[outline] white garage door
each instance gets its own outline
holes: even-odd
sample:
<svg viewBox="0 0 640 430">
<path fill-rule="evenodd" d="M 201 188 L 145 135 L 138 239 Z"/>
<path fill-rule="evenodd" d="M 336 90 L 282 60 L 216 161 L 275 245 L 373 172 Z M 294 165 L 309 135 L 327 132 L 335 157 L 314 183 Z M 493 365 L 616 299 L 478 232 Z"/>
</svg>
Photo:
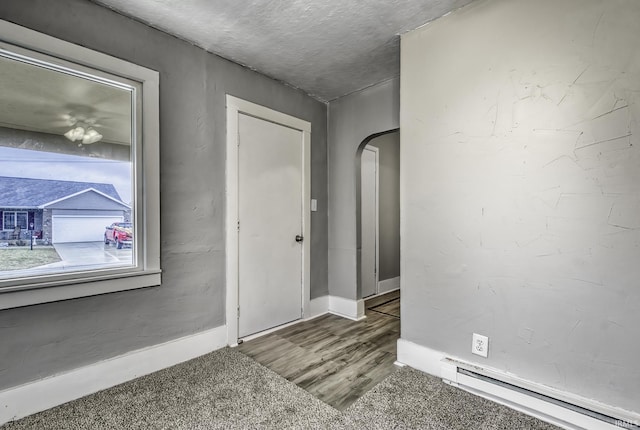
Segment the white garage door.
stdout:
<svg viewBox="0 0 640 430">
<path fill-rule="evenodd" d="M 104 237 L 105 227 L 114 222 L 118 222 L 123 221 L 123 217 L 113 216 L 63 216 L 60 215 L 52 217 L 52 243 L 82 242 L 92 242 L 103 241 Z"/>
</svg>

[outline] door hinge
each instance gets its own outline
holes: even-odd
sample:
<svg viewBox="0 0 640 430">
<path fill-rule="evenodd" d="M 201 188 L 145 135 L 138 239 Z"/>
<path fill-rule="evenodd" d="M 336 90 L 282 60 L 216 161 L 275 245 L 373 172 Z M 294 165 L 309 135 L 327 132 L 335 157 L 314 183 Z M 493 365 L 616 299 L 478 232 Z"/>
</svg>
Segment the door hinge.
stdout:
<svg viewBox="0 0 640 430">
<path fill-rule="evenodd" d="M 240 315 L 240 308 L 238 305 L 237 310 L 238 318 Z"/>
<path fill-rule="evenodd" d="M 240 221 L 237 221 L 237 231 L 241 230 L 240 229 Z"/>
</svg>

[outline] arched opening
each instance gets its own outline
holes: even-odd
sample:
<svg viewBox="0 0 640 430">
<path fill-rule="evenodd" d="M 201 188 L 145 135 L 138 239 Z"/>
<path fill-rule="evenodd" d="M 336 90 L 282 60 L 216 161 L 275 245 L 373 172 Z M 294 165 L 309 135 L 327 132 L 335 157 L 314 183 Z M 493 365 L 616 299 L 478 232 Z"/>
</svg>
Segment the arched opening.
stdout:
<svg viewBox="0 0 640 430">
<path fill-rule="evenodd" d="M 379 296 L 399 289 L 400 283 L 400 224 L 399 191 L 400 165 L 399 158 L 400 143 L 399 128 L 371 135 L 361 143 L 356 152 L 356 231 L 357 259 L 357 297 L 364 299 Z"/>
</svg>

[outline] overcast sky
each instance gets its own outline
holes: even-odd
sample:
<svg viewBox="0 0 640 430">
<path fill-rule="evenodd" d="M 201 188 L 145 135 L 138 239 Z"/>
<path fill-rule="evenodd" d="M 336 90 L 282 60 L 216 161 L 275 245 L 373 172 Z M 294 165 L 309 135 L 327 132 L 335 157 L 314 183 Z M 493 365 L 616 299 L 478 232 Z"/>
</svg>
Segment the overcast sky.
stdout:
<svg viewBox="0 0 640 430">
<path fill-rule="evenodd" d="M 129 162 L 125 162 L 95 158 L 52 153 L 47 152 L 5 147 L 0 146 L 0 176 L 18 177 L 42 179 L 51 179 L 84 182 L 91 182 L 113 184 L 124 203 L 131 203 L 131 166 Z"/>
</svg>

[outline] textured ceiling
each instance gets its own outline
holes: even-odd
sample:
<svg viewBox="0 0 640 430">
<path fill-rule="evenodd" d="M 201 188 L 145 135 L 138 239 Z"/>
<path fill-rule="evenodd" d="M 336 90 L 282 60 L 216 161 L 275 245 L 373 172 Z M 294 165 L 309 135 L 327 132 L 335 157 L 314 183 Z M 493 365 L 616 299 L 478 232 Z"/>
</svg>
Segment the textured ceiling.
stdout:
<svg viewBox="0 0 640 430">
<path fill-rule="evenodd" d="M 471 2 L 469 0 L 225 0 L 93 0 L 99 3 L 188 41 L 207 50 L 294 86 L 323 101 L 328 101 L 399 75 L 399 35 Z"/>
</svg>

